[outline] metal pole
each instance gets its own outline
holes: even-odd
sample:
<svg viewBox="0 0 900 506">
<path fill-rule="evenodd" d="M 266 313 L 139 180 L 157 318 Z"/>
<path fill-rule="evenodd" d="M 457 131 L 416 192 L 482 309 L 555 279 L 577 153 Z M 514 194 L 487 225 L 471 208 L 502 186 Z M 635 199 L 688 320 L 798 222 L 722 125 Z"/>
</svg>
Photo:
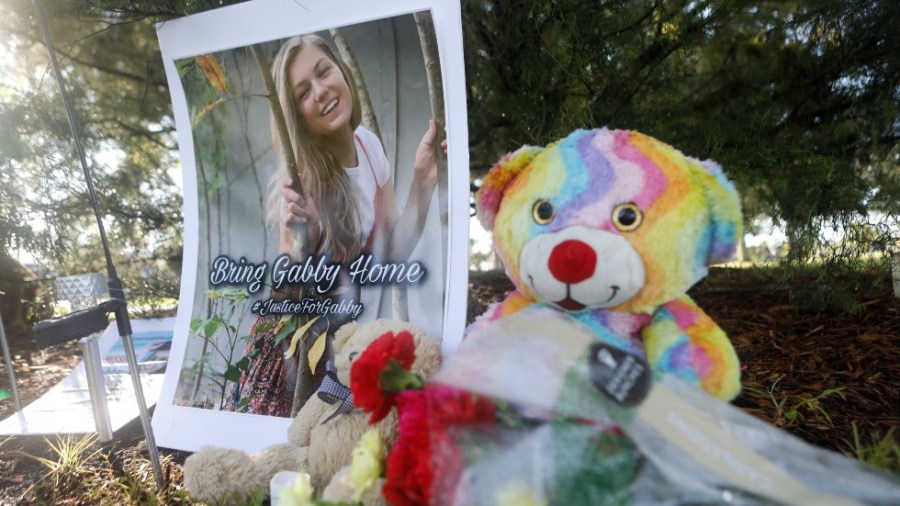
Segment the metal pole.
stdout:
<svg viewBox="0 0 900 506">
<path fill-rule="evenodd" d="M 161 490 L 162 486 L 162 474 L 159 468 L 159 461 L 158 450 L 153 435 L 148 408 L 144 398 L 142 386 L 140 380 L 139 368 L 133 343 L 132 334 L 121 336 L 126 353 L 126 357 L 134 386 L 135 393 L 140 412 L 140 420 L 145 435 L 149 435 L 147 439 L 148 452 L 151 456 L 151 460 L 157 467 L 155 471 L 158 485 Z"/>
<path fill-rule="evenodd" d="M 9 378 L 11 391 L 15 404 L 17 412 L 21 413 L 22 409 L 21 402 L 18 391 L 16 379 L 9 347 L 2 318 L 2 312 L 0 312 L 0 342 L 2 342 L 2 350 L 4 355 L 4 359 Z M 0 292 L 0 295 L 5 295 L 5 292 Z"/>
<path fill-rule="evenodd" d="M 113 432 L 106 397 L 105 384 L 102 371 L 102 359 L 99 348 L 99 334 L 95 333 L 81 339 L 79 341 L 85 367 L 85 376 L 88 386 L 95 425 L 100 442 L 110 442 L 113 438 Z"/>
<path fill-rule="evenodd" d="M 122 303 L 115 311 L 117 327 L 123 342 L 136 397 L 138 401 L 140 418 L 156 480 L 158 490 L 163 489 L 162 472 L 157 448 L 153 434 L 148 411 L 144 398 L 137 361 L 131 337 L 132 333 L 124 289 L 117 275 L 108 243 L 94 187 L 72 108 L 67 94 L 48 28 L 42 14 L 38 0 L 33 0 L 37 20 L 42 32 L 48 51 L 78 155 L 80 160 L 91 203 L 96 219 L 105 256 L 108 275 L 108 285 L 111 299 L 120 299 Z"/>
</svg>

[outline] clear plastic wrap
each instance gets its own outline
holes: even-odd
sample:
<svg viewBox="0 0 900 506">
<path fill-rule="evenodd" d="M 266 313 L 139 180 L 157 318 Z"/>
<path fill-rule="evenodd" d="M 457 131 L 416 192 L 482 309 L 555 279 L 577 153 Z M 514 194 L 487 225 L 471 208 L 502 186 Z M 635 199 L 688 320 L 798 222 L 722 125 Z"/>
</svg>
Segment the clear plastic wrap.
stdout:
<svg viewBox="0 0 900 506">
<path fill-rule="evenodd" d="M 461 505 L 552 504 L 769 504 L 900 505 L 900 480 L 880 470 L 831 451 L 817 448 L 693 387 L 670 375 L 641 377 L 641 358 L 604 352 L 591 333 L 558 311 L 536 306 L 500 320 L 470 335 L 433 380 L 438 384 L 483 396 L 499 406 L 491 423 L 450 425 L 442 430 L 453 442 L 441 447 L 453 449 L 458 469 L 447 475 L 439 474 L 446 461 L 433 454 L 437 484 L 432 503 Z M 614 372 L 601 374 L 601 384 L 591 357 L 599 352 Z"/>
</svg>

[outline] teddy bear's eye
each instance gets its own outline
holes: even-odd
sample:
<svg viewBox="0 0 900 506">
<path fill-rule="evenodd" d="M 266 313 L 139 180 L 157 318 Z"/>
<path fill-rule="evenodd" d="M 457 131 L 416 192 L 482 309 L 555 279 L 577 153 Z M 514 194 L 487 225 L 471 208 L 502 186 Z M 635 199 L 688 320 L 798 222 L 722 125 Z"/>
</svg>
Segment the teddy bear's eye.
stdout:
<svg viewBox="0 0 900 506">
<path fill-rule="evenodd" d="M 536 223 L 543 225 L 550 223 L 555 216 L 555 208 L 552 203 L 546 200 L 537 200 L 533 207 L 533 218 Z"/>
<path fill-rule="evenodd" d="M 613 223 L 620 231 L 627 232 L 632 231 L 638 228 L 642 221 L 642 214 L 639 208 L 633 203 L 619 204 L 613 211 L 612 216 Z"/>
<path fill-rule="evenodd" d="M 350 362 L 354 362 L 352 361 L 358 356 L 358 352 L 354 352 L 356 351 L 350 353 L 348 358 Z"/>
</svg>

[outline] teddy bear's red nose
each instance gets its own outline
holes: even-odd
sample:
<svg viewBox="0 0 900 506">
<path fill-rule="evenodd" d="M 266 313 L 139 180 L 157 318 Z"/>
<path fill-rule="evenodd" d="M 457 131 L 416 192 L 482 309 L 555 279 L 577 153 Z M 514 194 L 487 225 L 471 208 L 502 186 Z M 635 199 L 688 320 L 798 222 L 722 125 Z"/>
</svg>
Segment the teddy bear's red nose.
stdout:
<svg viewBox="0 0 900 506">
<path fill-rule="evenodd" d="M 551 253 L 548 263 L 549 269 L 555 278 L 564 283 L 571 284 L 577 283 L 589 278 L 594 274 L 597 260 L 597 254 L 591 246 L 579 240 L 566 240 L 555 246 Z"/>
</svg>

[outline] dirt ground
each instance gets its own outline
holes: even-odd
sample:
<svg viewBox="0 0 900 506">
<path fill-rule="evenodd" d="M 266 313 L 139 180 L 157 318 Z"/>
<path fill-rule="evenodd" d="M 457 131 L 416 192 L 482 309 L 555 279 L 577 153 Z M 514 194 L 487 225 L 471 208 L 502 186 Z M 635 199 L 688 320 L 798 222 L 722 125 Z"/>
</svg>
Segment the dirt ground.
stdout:
<svg viewBox="0 0 900 506">
<path fill-rule="evenodd" d="M 730 336 L 743 364 L 743 392 L 733 403 L 751 414 L 776 425 L 814 445 L 831 450 L 853 454 L 854 429 L 864 444 L 884 438 L 892 428 L 893 447 L 898 448 L 900 413 L 900 299 L 894 297 L 888 275 L 871 273 L 854 283 L 848 292 L 858 305 L 856 314 L 840 315 L 833 311 L 813 312 L 803 310 L 803 295 L 732 269 L 720 269 L 690 291 L 698 303 Z M 10 339 L 20 395 L 25 405 L 40 396 L 70 371 L 81 358 L 75 342 L 38 351 L 25 339 Z M 29 456 L 52 456 L 43 437 L 0 437 L 0 504 L 34 503 L 33 485 L 46 474 L 48 469 Z M 512 286 L 501 272 L 471 275 L 468 320 L 481 313 L 489 303 L 501 298 Z M 136 421 L 117 432 L 115 440 L 107 446 L 113 455 L 145 454 L 140 426 Z M 162 449 L 169 478 L 177 480 L 187 453 Z M 12 399 L 0 402 L 0 420 L 15 413 Z M 5 370 L 0 381 L 0 389 L 9 389 Z M 892 465 L 897 473 L 896 456 Z"/>
</svg>

